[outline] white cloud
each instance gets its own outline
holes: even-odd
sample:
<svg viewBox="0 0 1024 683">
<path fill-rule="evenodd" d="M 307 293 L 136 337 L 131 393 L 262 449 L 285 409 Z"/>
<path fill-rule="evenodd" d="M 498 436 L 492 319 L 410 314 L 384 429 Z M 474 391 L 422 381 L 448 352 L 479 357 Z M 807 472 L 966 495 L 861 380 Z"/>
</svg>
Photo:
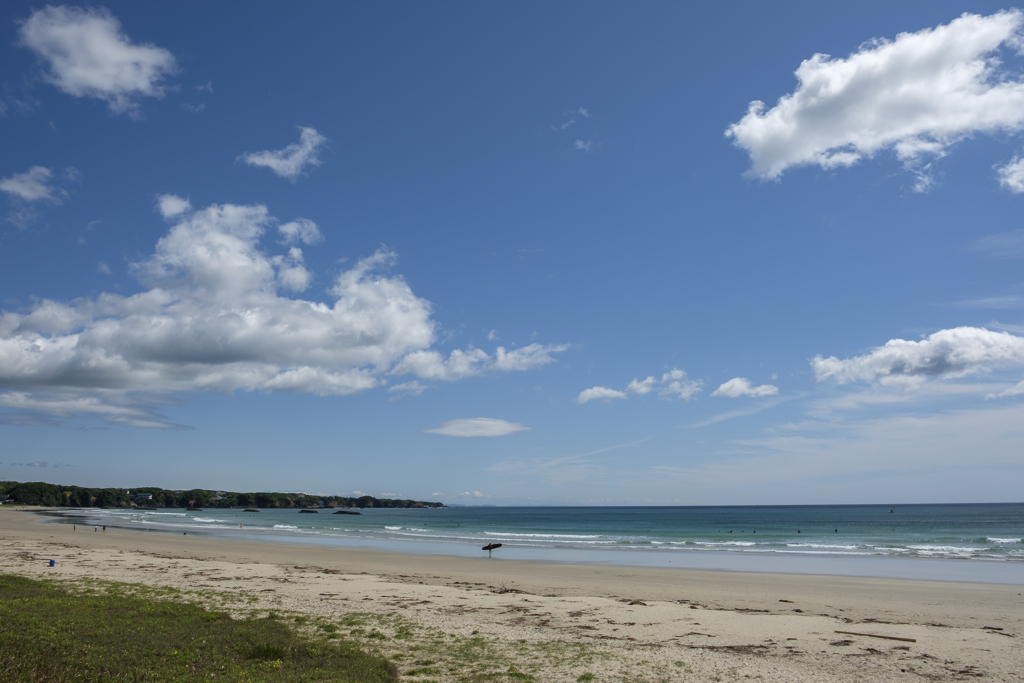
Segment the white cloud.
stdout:
<svg viewBox="0 0 1024 683">
<path fill-rule="evenodd" d="M 592 145 L 592 141 L 590 140 L 585 141 L 577 139 L 574 144 L 575 149 L 580 151 L 587 152 L 591 150 Z"/>
<path fill-rule="evenodd" d="M 590 115 L 587 109 L 581 106 L 577 110 L 576 114 L 577 113 L 586 118 L 590 118 Z"/>
<path fill-rule="evenodd" d="M 165 194 L 159 196 L 157 200 L 157 209 L 163 218 L 167 219 L 171 219 L 191 210 L 191 205 L 188 200 L 171 194 Z"/>
<path fill-rule="evenodd" d="M 797 90 L 780 98 L 775 106 L 766 112 L 764 102 L 752 101 L 747 115 L 727 129 L 726 134 L 751 156 L 750 175 L 773 180 L 789 167 L 816 164 L 826 169 L 849 166 L 882 150 L 890 150 L 919 176 L 917 190 L 927 189 L 930 179 L 925 159 L 943 156 L 951 144 L 976 132 L 1018 131 L 1024 123 L 1024 82 L 1002 69 L 996 52 L 1003 47 L 1019 48 L 1022 40 L 1021 31 L 1024 15 L 1016 9 L 985 16 L 965 14 L 946 25 L 898 35 L 894 40 L 872 39 L 844 60 L 817 53 L 797 68 Z"/>
<path fill-rule="evenodd" d="M 643 381 L 634 378 L 623 391 L 597 386 L 584 390 L 578 395 L 576 400 L 578 404 L 584 404 L 591 400 L 598 399 L 627 398 L 628 394 L 645 395 L 657 389 L 659 397 L 665 399 L 677 398 L 684 401 L 688 401 L 703 388 L 703 380 L 689 380 L 685 372 L 677 368 L 663 374 L 661 379 L 657 380 L 654 376 L 649 376 Z"/>
<path fill-rule="evenodd" d="M 581 405 L 596 399 L 602 400 L 615 399 L 623 399 L 628 397 L 625 392 L 599 386 L 595 386 L 581 391 L 577 397 L 576 402 Z"/>
<path fill-rule="evenodd" d="M 678 369 L 674 369 L 668 373 L 665 373 L 662 378 L 661 383 L 663 387 L 659 392 L 659 397 L 666 398 L 676 397 L 684 401 L 689 401 L 691 398 L 702 390 L 704 383 L 702 380 L 691 380 L 687 379 L 687 374 L 683 371 Z"/>
<path fill-rule="evenodd" d="M 394 401 L 410 396 L 418 396 L 431 386 L 422 384 L 416 380 L 411 381 L 399 384 L 389 387 L 388 392 L 394 394 L 389 400 Z"/>
<path fill-rule="evenodd" d="M 980 239 L 971 245 L 972 250 L 986 253 L 990 257 L 1002 259 L 1019 258 L 1024 258 L 1024 230 L 1017 230 L 988 236 Z"/>
<path fill-rule="evenodd" d="M 740 377 L 736 377 L 724 383 L 710 395 L 714 397 L 739 397 L 743 396 L 760 397 L 770 396 L 778 394 L 778 388 L 769 384 L 754 386 L 748 379 Z"/>
<path fill-rule="evenodd" d="M 278 275 L 277 279 L 280 286 L 295 292 L 304 291 L 311 284 L 312 274 L 303 266 L 303 255 L 301 249 L 292 246 L 287 255 L 279 255 L 271 258 L 271 262 L 277 269 Z"/>
<path fill-rule="evenodd" d="M 120 22 L 105 9 L 85 9 L 63 6 L 49 6 L 34 12 L 20 27 L 20 43 L 34 51 L 47 65 L 46 79 L 60 90 L 75 97 L 92 97 L 105 101 L 114 113 L 136 113 L 138 97 L 162 97 L 164 93 L 161 80 L 176 70 L 175 59 L 169 51 L 149 44 L 134 44 L 121 30 Z"/>
<path fill-rule="evenodd" d="M 996 309 L 1014 309 L 1024 307 L 1024 296 L 1014 295 L 1006 295 L 1004 296 L 990 297 L 956 302 L 950 305 L 958 307 L 969 308 Z"/>
<path fill-rule="evenodd" d="M 413 374 L 422 379 L 452 381 L 483 374 L 489 371 L 523 371 L 554 362 L 553 354 L 561 353 L 568 349 L 568 345 L 543 345 L 535 343 L 521 348 L 508 351 L 503 347 L 498 346 L 493 357 L 480 349 L 471 347 L 466 350 L 454 349 L 446 360 L 438 351 L 426 349 L 409 353 L 392 371 L 392 375 Z"/>
<path fill-rule="evenodd" d="M 490 437 L 503 436 L 530 429 L 527 425 L 494 418 L 481 418 L 451 419 L 438 427 L 423 431 L 430 433 L 448 436 L 463 437 Z"/>
<path fill-rule="evenodd" d="M 486 337 L 489 341 L 493 341 L 499 339 L 498 334 L 497 336 L 496 330 L 492 329 L 486 336 Z"/>
<path fill-rule="evenodd" d="M 97 418 L 118 425 L 149 428 L 169 428 L 178 427 L 164 421 L 147 409 L 137 406 L 125 405 L 119 401 L 119 397 L 101 397 L 76 395 L 71 392 L 47 392 L 41 396 L 34 396 L 22 391 L 0 392 L 0 407 L 16 411 L 24 411 L 66 418 L 77 416 Z"/>
<path fill-rule="evenodd" d="M 293 221 L 283 224 L 278 227 L 278 231 L 283 237 L 285 244 L 291 244 L 300 241 L 308 245 L 319 243 L 324 239 L 322 234 L 315 223 L 311 220 L 303 218 L 298 218 Z"/>
<path fill-rule="evenodd" d="M 97 267 L 98 272 L 104 274 L 109 275 L 111 274 L 111 270 L 108 264 L 102 261 L 99 261 Z"/>
<path fill-rule="evenodd" d="M 985 398 L 988 400 L 1016 396 L 1024 394 L 1024 381 L 1022 381 L 1017 384 L 1001 392 L 995 392 L 987 394 Z"/>
<path fill-rule="evenodd" d="M 0 179 L 0 190 L 25 202 L 45 201 L 60 203 L 59 191 L 49 184 L 53 176 L 51 169 L 40 166 L 33 166 L 23 173 L 16 173 L 7 178 Z"/>
<path fill-rule="evenodd" d="M 328 291 L 334 301 L 324 303 L 285 296 L 286 291 L 302 291 L 313 277 L 304 267 L 302 250 L 291 246 L 285 254 L 269 255 L 259 248 L 260 239 L 276 222 L 264 206 L 214 205 L 195 211 L 172 202 L 161 202 L 175 221 L 150 257 L 131 265 L 130 271 L 145 287 L 132 297 L 106 293 L 65 303 L 40 299 L 26 312 L 0 312 L 0 407 L 62 416 L 83 415 L 136 426 L 168 426 L 150 408 L 170 393 L 186 391 L 281 391 L 331 395 L 353 394 L 385 384 L 383 378 L 396 368 L 408 368 L 429 355 L 437 334 L 429 302 L 416 296 L 401 277 L 385 273 L 396 257 L 382 250 L 340 273 Z M 493 358 L 476 349 L 455 352 L 439 366 L 448 381 L 490 370 L 526 370 L 553 361 L 552 355 L 568 347 L 532 345 L 512 351 L 499 350 Z M 412 381 L 402 387 L 408 394 L 420 391 Z M 470 359 L 466 369 L 457 368 L 459 356 Z"/>
<path fill-rule="evenodd" d="M 655 378 L 652 376 L 648 376 L 645 380 L 641 381 L 634 378 L 627 387 L 626 391 L 639 395 L 644 395 L 654 390 L 656 382 Z"/>
<path fill-rule="evenodd" d="M 1012 160 L 1005 165 L 997 167 L 1000 184 L 1015 194 L 1019 194 L 1024 192 L 1024 159 L 1014 155 Z"/>
<path fill-rule="evenodd" d="M 995 332 L 983 328 L 961 327 L 939 331 L 920 341 L 892 340 L 868 354 L 843 360 L 831 357 L 816 356 L 811 362 L 817 380 L 822 381 L 831 378 L 840 383 L 859 381 L 877 381 L 883 383 L 920 381 L 927 377 L 956 378 L 984 372 L 998 367 L 1024 364 L 1024 338 L 1004 332 Z"/>
<path fill-rule="evenodd" d="M 281 150 L 255 152 L 244 154 L 239 158 L 249 165 L 268 168 L 275 172 L 278 176 L 294 180 L 309 166 L 317 166 L 321 164 L 318 153 L 328 139 L 311 127 L 299 127 L 300 133 L 300 142 L 289 145 Z"/>
</svg>

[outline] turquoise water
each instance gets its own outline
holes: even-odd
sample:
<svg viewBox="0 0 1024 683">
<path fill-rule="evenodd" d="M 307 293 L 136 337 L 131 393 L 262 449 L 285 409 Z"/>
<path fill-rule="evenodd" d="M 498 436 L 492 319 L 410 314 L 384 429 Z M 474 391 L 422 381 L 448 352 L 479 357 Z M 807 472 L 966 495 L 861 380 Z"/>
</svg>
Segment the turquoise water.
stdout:
<svg viewBox="0 0 1024 683">
<path fill-rule="evenodd" d="M 1024 503 L 1000 504 L 864 506 L 610 507 L 519 507 L 419 509 L 365 509 L 360 516 L 333 514 L 331 509 L 308 515 L 295 510 L 265 509 L 255 514 L 231 509 L 209 509 L 200 513 L 181 510 L 78 510 L 73 513 L 106 525 L 219 535 L 313 543 L 360 541 L 385 543 L 389 546 L 436 544 L 438 553 L 451 546 L 474 548 L 490 543 L 501 543 L 507 549 L 566 549 L 683 555 L 714 551 L 742 555 L 783 555 L 793 557 L 892 557 L 1005 561 L 1024 560 Z"/>
</svg>

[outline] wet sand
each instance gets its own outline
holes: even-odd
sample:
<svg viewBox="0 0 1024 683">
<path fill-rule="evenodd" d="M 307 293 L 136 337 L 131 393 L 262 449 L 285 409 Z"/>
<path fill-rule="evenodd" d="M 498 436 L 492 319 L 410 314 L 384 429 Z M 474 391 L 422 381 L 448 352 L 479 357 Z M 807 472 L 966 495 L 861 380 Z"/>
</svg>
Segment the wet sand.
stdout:
<svg viewBox="0 0 1024 683">
<path fill-rule="evenodd" d="M 300 613 L 343 625 L 358 617 L 375 623 L 376 639 L 366 643 L 397 659 L 403 672 L 417 671 L 410 654 L 437 642 L 437 633 L 465 643 L 475 639 L 507 668 L 532 674 L 539 681 L 573 681 L 586 672 L 599 680 L 664 681 L 709 680 L 856 681 L 965 680 L 1020 681 L 1024 675 L 1024 585 L 1015 585 L 548 563 L 227 540 L 115 529 L 97 532 L 91 527 L 46 523 L 37 513 L 0 508 L 0 571 L 39 578 L 67 579 L 94 578 L 185 590 L 230 593 L 249 609 Z M 428 676 L 435 680 L 459 680 L 459 649 L 453 646 L 435 654 Z M 837 630 L 910 639 L 917 642 L 836 633 Z M 353 628 L 352 637 L 362 638 L 366 629 Z"/>
</svg>

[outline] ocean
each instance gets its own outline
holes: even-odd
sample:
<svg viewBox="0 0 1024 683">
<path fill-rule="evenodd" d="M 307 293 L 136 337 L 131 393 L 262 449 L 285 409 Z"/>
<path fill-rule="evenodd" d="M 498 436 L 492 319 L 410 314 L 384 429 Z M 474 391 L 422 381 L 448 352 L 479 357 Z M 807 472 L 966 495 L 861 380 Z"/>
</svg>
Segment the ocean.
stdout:
<svg viewBox="0 0 1024 683">
<path fill-rule="evenodd" d="M 263 509 L 258 512 L 209 508 L 199 513 L 182 510 L 79 509 L 60 513 L 61 521 L 251 540 L 367 547 L 405 552 L 480 556 L 483 544 L 503 544 L 493 555 L 498 558 L 755 571 L 867 575 L 1024 583 L 1024 503 L 901 505 L 642 507 L 458 507 L 435 509 L 362 509 L 360 515 L 344 515 L 325 508 L 312 515 L 293 509 Z"/>
</svg>

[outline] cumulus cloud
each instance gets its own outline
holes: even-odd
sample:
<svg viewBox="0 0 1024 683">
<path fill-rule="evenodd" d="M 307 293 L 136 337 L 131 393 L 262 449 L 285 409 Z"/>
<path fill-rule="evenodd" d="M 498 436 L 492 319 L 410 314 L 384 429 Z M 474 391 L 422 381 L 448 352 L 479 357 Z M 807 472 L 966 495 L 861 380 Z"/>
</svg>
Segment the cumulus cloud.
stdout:
<svg viewBox="0 0 1024 683">
<path fill-rule="evenodd" d="M 259 240 L 276 222 L 264 206 L 212 205 L 198 211 L 162 202 L 174 222 L 151 256 L 130 266 L 130 271 L 145 288 L 131 297 L 108 293 L 66 302 L 40 300 L 24 311 L 0 311 L 0 406 L 15 410 L 40 411 L 55 415 L 90 415 L 118 423 L 152 426 L 162 421 L 145 406 L 175 391 L 283 391 L 330 395 L 352 394 L 385 384 L 384 378 L 395 367 L 430 351 L 437 335 L 429 302 L 415 295 L 403 278 L 386 273 L 396 257 L 383 249 L 336 276 L 327 303 L 288 297 L 285 292 L 306 289 L 311 276 L 302 265 L 302 251 L 292 246 L 285 254 L 269 255 L 260 249 Z M 550 354 L 567 347 L 531 347 L 499 353 L 470 373 L 453 371 L 449 379 L 490 370 L 525 370 L 551 361 Z M 462 354 L 473 357 L 483 352 L 472 349 Z"/>
<path fill-rule="evenodd" d="M 191 205 L 188 200 L 171 194 L 165 194 L 159 196 L 157 200 L 157 209 L 163 218 L 168 219 L 172 219 L 191 210 Z"/>
<path fill-rule="evenodd" d="M 35 12 L 21 24 L 19 34 L 21 44 L 29 48 L 47 64 L 45 79 L 64 93 L 77 97 L 93 97 L 104 101 L 114 113 L 136 113 L 140 97 L 163 97 L 162 80 L 176 71 L 176 61 L 170 51 L 148 44 L 134 44 L 122 31 L 120 22 L 105 9 L 86 9 L 64 6 L 48 6 Z"/>
<path fill-rule="evenodd" d="M 291 144 L 280 150 L 270 150 L 244 154 L 239 158 L 249 165 L 269 168 L 280 177 L 295 180 L 308 166 L 317 166 L 321 164 L 318 154 L 321 149 L 327 142 L 327 138 L 311 127 L 299 127 L 300 133 L 300 142 Z"/>
<path fill-rule="evenodd" d="M 691 398 L 702 390 L 704 383 L 702 380 L 689 380 L 685 372 L 678 369 L 675 369 L 663 375 L 661 381 L 661 387 L 659 391 L 659 397 L 664 398 L 670 398 L 674 397 L 684 401 L 689 401 Z"/>
<path fill-rule="evenodd" d="M 1001 185 L 1016 194 L 1024 192 L 1024 160 L 1015 155 L 1012 160 L 1005 165 L 996 168 L 999 179 Z"/>
<path fill-rule="evenodd" d="M 883 150 L 893 150 L 906 166 L 919 174 L 917 189 L 925 190 L 930 182 L 926 160 L 943 156 L 952 144 L 976 132 L 1018 131 L 1024 123 L 1024 81 L 1001 68 L 998 52 L 1002 47 L 1019 48 L 1024 15 L 1016 9 L 985 16 L 964 14 L 948 24 L 899 35 L 893 40 L 874 39 L 844 59 L 818 53 L 803 62 L 795 72 L 799 83 L 795 91 L 780 98 L 774 107 L 766 110 L 764 102 L 752 101 L 747 114 L 725 131 L 735 144 L 749 153 L 752 164 L 747 174 L 774 180 L 790 167 L 814 164 L 826 169 L 850 166 Z"/>
<path fill-rule="evenodd" d="M 286 244 L 293 244 L 300 241 L 308 245 L 315 244 L 323 240 L 323 236 L 316 224 L 311 220 L 303 218 L 297 218 L 296 220 L 280 225 L 278 230 Z"/>
<path fill-rule="evenodd" d="M 457 349 L 452 351 L 446 359 L 439 351 L 426 349 L 409 353 L 392 371 L 393 375 L 413 374 L 422 379 L 452 381 L 483 374 L 489 371 L 520 371 L 532 369 L 555 361 L 553 354 L 561 353 L 568 349 L 568 345 L 543 345 L 535 343 L 518 349 L 508 350 L 499 346 L 493 356 L 480 349 L 471 347 L 465 350 Z"/>
<path fill-rule="evenodd" d="M 55 203 L 61 203 L 59 195 L 60 191 L 55 189 L 50 183 L 53 176 L 51 169 L 40 166 L 32 166 L 26 172 L 13 174 L 9 177 L 0 179 L 0 190 L 18 199 L 26 202 L 47 201 Z"/>
<path fill-rule="evenodd" d="M 467 418 L 450 420 L 435 428 L 423 430 L 427 433 L 459 437 L 490 437 L 503 436 L 526 430 L 532 429 L 524 424 L 493 418 L 481 418 Z"/>
<path fill-rule="evenodd" d="M 961 327 L 939 331 L 919 341 L 895 339 L 867 354 L 843 360 L 831 357 L 816 356 L 811 362 L 817 381 L 832 379 L 840 383 L 859 381 L 879 382 L 883 384 L 910 381 L 920 381 L 928 377 L 941 378 L 956 378 L 981 373 L 997 368 L 1024 364 L 1024 338 L 1004 332 L 995 332 L 984 328 Z"/>
<path fill-rule="evenodd" d="M 684 401 L 688 401 L 702 389 L 704 384 L 702 380 L 690 380 L 684 370 L 675 369 L 663 374 L 660 380 L 651 375 L 642 381 L 635 378 L 629 383 L 624 391 L 598 386 L 582 391 L 577 397 L 576 402 L 581 405 L 595 399 L 616 399 L 627 398 L 629 394 L 645 395 L 657 389 L 659 398 L 668 399 L 677 398 Z"/>
<path fill-rule="evenodd" d="M 736 377 L 724 383 L 710 395 L 714 397 L 739 397 L 743 396 L 760 397 L 770 396 L 778 394 L 778 387 L 768 384 L 757 386 L 753 386 L 748 379 L 740 377 Z"/>
</svg>

